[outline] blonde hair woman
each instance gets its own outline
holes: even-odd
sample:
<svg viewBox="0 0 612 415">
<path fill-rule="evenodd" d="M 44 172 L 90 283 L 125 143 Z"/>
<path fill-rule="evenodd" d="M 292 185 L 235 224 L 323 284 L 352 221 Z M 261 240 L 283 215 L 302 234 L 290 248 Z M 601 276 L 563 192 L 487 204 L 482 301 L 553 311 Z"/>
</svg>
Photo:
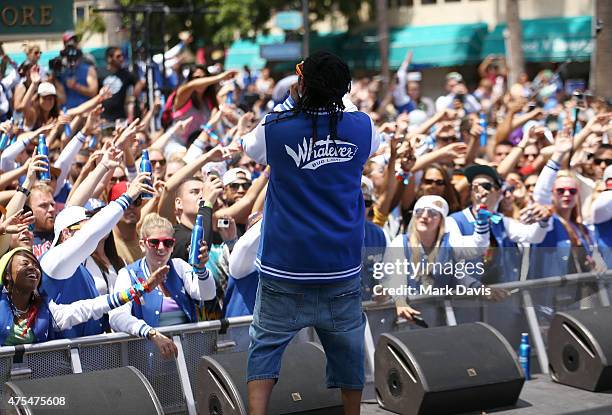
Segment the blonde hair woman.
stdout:
<svg viewBox="0 0 612 415">
<path fill-rule="evenodd" d="M 418 294 L 421 287 L 452 288 L 461 285 L 472 287 L 478 287 L 482 285 L 478 280 L 462 272 L 455 266 L 459 260 L 476 258 L 482 255 L 489 245 L 490 226 L 487 218 L 479 213 L 474 234 L 469 236 L 462 236 L 454 232 L 449 232 L 445 222 L 449 209 L 446 200 L 436 194 L 420 197 L 415 205 L 412 218 L 408 226 L 408 232 L 395 238 L 386 252 L 384 263 L 401 264 L 408 262 L 409 266 L 403 269 L 396 269 L 392 276 L 384 284 L 391 288 L 408 287 Z M 408 305 L 405 296 L 397 295 L 394 298 L 396 305 L 397 316 L 411 320 L 420 313 Z"/>
<path fill-rule="evenodd" d="M 192 323 L 197 321 L 195 301 L 215 299 L 216 291 L 215 282 L 204 266 L 208 259 L 208 250 L 204 240 L 200 247 L 200 264 L 198 268 L 193 267 L 180 258 L 170 258 L 175 244 L 173 225 L 167 220 L 154 212 L 145 216 L 140 231 L 140 245 L 145 257 L 119 270 L 114 290 L 119 291 L 138 281 L 146 278 L 160 268 L 169 267 L 167 277 L 150 293 L 144 295 L 144 303 L 128 304 L 113 311 L 110 315 L 110 324 L 113 329 L 151 340 L 166 359 L 176 355 L 177 350 L 172 340 L 158 332 L 153 328 L 186 323 Z"/>
</svg>

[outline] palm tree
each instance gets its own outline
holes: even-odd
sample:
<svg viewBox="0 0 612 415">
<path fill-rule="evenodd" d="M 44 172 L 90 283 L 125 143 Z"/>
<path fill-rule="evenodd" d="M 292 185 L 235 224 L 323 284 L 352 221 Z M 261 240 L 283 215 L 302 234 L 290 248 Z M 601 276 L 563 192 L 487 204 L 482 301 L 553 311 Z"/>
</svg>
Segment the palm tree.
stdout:
<svg viewBox="0 0 612 415">
<path fill-rule="evenodd" d="M 519 9 L 518 0 L 506 0 L 507 39 L 506 44 L 506 54 L 509 65 L 509 74 L 508 85 L 512 85 L 517 82 L 518 78 L 524 71 L 524 57 L 522 45 L 522 29 L 519 14 Z"/>
</svg>

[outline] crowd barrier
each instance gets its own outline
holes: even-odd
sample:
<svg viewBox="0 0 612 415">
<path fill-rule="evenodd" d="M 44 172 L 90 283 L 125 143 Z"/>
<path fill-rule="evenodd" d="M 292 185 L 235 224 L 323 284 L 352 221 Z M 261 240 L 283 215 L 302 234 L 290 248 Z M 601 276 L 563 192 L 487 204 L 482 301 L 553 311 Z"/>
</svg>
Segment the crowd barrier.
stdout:
<svg viewBox="0 0 612 415">
<path fill-rule="evenodd" d="M 200 356 L 246 350 L 248 346 L 248 328 L 252 319 L 250 315 L 222 321 L 211 321 L 160 328 L 159 331 L 172 338 L 178 347 L 178 359 L 164 360 L 151 342 L 122 333 L 111 333 L 74 339 L 58 340 L 33 345 L 0 347 L 0 379 L 2 383 L 10 379 L 39 378 L 94 371 L 130 365 L 140 370 L 153 386 L 167 414 L 185 413 L 195 415 L 194 391 L 197 381 L 197 367 Z M 610 306 L 612 271 L 601 274 L 578 274 L 501 284 L 496 286 L 506 290 L 512 294 L 503 301 L 491 301 L 483 298 L 422 296 L 409 299 L 411 306 L 420 310 L 429 326 L 452 325 L 474 321 L 484 321 L 496 327 L 516 349 L 522 332 L 529 332 L 532 338 L 535 372 L 549 373 L 546 353 L 546 326 L 556 311 L 597 306 Z M 375 345 L 381 333 L 416 329 L 414 325 L 397 322 L 393 303 L 365 302 L 364 307 L 368 322 L 365 332 L 367 380 L 372 383 Z M 314 331 L 308 329 L 300 335 L 302 340 L 317 340 Z"/>
</svg>

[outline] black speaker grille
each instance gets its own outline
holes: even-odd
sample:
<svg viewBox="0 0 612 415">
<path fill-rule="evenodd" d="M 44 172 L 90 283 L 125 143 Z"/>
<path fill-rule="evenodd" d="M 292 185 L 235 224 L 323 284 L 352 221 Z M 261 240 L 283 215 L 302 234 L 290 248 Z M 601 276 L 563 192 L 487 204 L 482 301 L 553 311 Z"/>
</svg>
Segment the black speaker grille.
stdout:
<svg viewBox="0 0 612 415">
<path fill-rule="evenodd" d="M 387 385 L 391 394 L 395 397 L 401 396 L 402 392 L 402 385 L 401 378 L 399 373 L 396 369 L 392 369 L 388 372 L 387 381 Z"/>
<path fill-rule="evenodd" d="M 209 395 L 209 414 L 212 415 L 223 415 L 223 411 L 221 402 L 218 397 L 214 394 Z"/>
<path fill-rule="evenodd" d="M 579 353 L 573 345 L 566 345 L 563 349 L 562 353 L 562 357 L 564 366 L 568 371 L 573 372 L 579 368 L 580 364 L 580 357 Z"/>
</svg>

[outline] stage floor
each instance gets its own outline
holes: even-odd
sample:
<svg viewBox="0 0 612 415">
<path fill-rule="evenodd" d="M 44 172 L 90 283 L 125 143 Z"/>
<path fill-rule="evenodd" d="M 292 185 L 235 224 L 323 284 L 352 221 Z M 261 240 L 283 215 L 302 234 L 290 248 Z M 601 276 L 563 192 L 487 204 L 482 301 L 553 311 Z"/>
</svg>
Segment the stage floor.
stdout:
<svg viewBox="0 0 612 415">
<path fill-rule="evenodd" d="M 484 412 L 477 412 L 473 414 L 517 415 L 612 415 L 612 391 L 601 393 L 594 393 L 552 382 L 547 375 L 537 374 L 532 380 L 525 382 L 518 402 L 515 407 L 492 410 Z M 391 412 L 381 409 L 373 398 L 362 404 L 362 415 L 381 414 L 391 414 Z M 368 387 L 365 392 L 366 398 L 370 398 L 374 392 Z"/>
</svg>

